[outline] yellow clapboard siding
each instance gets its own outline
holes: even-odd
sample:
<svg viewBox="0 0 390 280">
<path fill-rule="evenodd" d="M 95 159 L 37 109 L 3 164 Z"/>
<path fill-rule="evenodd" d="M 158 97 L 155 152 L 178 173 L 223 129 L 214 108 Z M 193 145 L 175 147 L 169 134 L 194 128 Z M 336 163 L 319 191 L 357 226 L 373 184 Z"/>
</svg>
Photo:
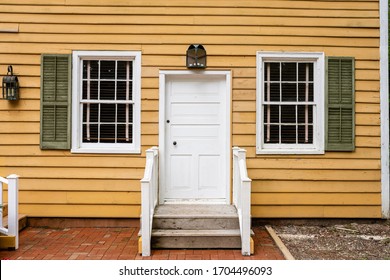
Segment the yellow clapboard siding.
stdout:
<svg viewBox="0 0 390 280">
<path fill-rule="evenodd" d="M 28 217 L 72 217 L 99 218 L 140 218 L 140 205 L 71 205 L 73 204 L 66 205 L 55 205 L 57 204 L 50 205 L 28 204 L 22 204 L 18 207 L 21 213 L 29 213 Z"/>
<path fill-rule="evenodd" d="M 316 1 L 296 1 L 288 6 L 291 7 L 291 5 L 295 8 L 305 8 L 310 9 L 314 8 L 329 9 L 364 9 L 373 10 L 377 9 L 376 0 L 360 0 L 356 1 L 346 0 L 341 2 L 336 1 L 329 5 L 328 2 Z M 211 3 L 207 0 L 201 0 L 196 2 L 196 6 L 194 3 L 183 0 L 165 1 L 158 0 L 156 1 L 146 2 L 145 6 L 177 6 L 184 7 L 205 6 L 209 6 Z M 238 3 L 245 7 L 261 7 L 265 8 L 269 7 L 278 8 L 286 8 L 286 3 L 284 0 L 280 1 L 268 1 L 243 0 Z M 104 6 L 108 5 L 112 5 L 112 1 L 108 0 L 100 0 L 96 1 L 92 0 L 67 0 L 67 5 L 100 5 Z M 218 1 L 212 2 L 212 6 L 223 7 L 237 7 L 237 2 L 226 0 L 220 0 Z M 121 6 L 136 5 L 140 2 L 133 0 L 118 0 L 114 3 Z M 17 0 L 19 1 L 32 1 L 30 0 Z M 32 2 L 25 2 L 28 3 Z"/>
<path fill-rule="evenodd" d="M 253 218 L 381 218 L 381 206 L 252 206 L 251 214 Z"/>
<path fill-rule="evenodd" d="M 120 44 L 116 44 L 105 42 L 98 44 L 68 44 L 70 43 L 56 44 L 26 43 L 0 43 L 0 53 L 6 53 L 15 54 L 19 53 L 24 54 L 49 53 L 68 54 L 73 50 L 105 50 L 109 49 L 122 50 L 142 50 L 143 55 L 143 65 L 149 66 L 162 65 L 165 67 L 175 65 L 166 65 L 166 61 L 169 61 L 177 55 L 177 61 L 181 61 L 180 65 L 184 66 L 183 61 L 183 55 L 191 42 L 184 45 L 171 45 L 173 44 L 160 45 Z M 227 45 L 209 45 L 207 48 L 208 53 L 218 53 L 222 56 L 209 56 L 210 61 L 209 65 L 216 67 L 256 67 L 256 60 L 254 59 L 256 52 L 260 50 L 269 51 L 323 51 L 329 56 L 352 56 L 357 59 L 372 60 L 379 60 L 379 53 L 377 48 L 325 47 L 315 46 L 291 46 L 287 45 L 281 46 L 270 46 L 266 45 L 260 46 L 256 46 L 244 45 L 239 47 Z M 157 56 L 164 56 L 164 60 L 159 59 Z M 227 55 L 230 59 L 225 59 Z"/>
<path fill-rule="evenodd" d="M 322 13 L 324 10 L 306 9 L 290 9 L 286 8 L 282 9 L 261 9 L 242 7 L 225 7 L 222 9 L 218 7 L 122 7 L 112 6 L 98 7 L 100 6 L 87 7 L 77 6 L 79 7 L 65 6 L 24 6 L 2 5 L 0 7 L 0 12 L 15 13 L 65 14 L 99 14 L 103 15 L 107 14 L 120 15 L 141 15 L 145 14 L 158 15 L 175 15 L 179 14 L 184 15 L 236 15 L 240 16 L 244 15 L 249 16 L 276 16 L 280 17 L 287 16 L 312 17 L 312 15 L 321 13 L 322 17 L 346 17 L 369 18 L 375 18 L 378 16 L 377 11 L 364 11 L 354 10 L 346 11 L 344 10 L 328 9 L 326 13 Z"/>
<path fill-rule="evenodd" d="M 19 24 L 4 23 L 0 23 L 0 33 L 15 33 L 19 32 Z M 1 5 L 0 7 L 1 9 Z"/>
<path fill-rule="evenodd" d="M 376 170 L 380 169 L 380 160 L 376 159 L 369 160 L 367 159 L 362 160 L 352 159 L 323 159 L 325 158 L 317 159 L 312 158 L 310 159 L 288 159 L 258 158 L 247 158 L 247 168 L 250 169 L 295 169 L 313 169 L 317 170 L 326 169 L 347 169 L 352 170 L 356 169 L 367 170 Z"/>
<path fill-rule="evenodd" d="M 40 141 L 40 137 L 39 134 L 14 134 L 8 133 L 6 134 L 0 134 L 0 143 L 4 145 L 39 145 Z"/>
<path fill-rule="evenodd" d="M 19 33 L 0 33 L 0 66 L 14 65 L 14 71 L 19 75 L 21 84 L 21 99 L 16 105 L 9 102 L 0 102 L 0 158 L 1 174 L 17 173 L 21 175 L 21 211 L 33 216 L 70 217 L 140 217 L 140 179 L 143 175 L 145 162 L 145 149 L 159 144 L 159 70 L 185 70 L 185 52 L 189 44 L 200 41 L 208 49 L 208 70 L 232 70 L 232 143 L 248 149 L 249 174 L 252 179 L 253 217 L 381 217 L 379 63 L 379 20 L 378 1 L 292 1 L 268 0 L 264 1 L 246 0 L 240 1 L 222 0 L 218 1 L 200 0 L 195 3 L 187 0 L 162 0 L 150 1 L 118 0 L 114 2 L 107 0 L 4 0 L 0 6 L 1 25 L 18 26 Z M 40 53 L 70 54 L 73 50 L 141 50 L 142 54 L 141 155 L 72 154 L 68 151 L 39 150 L 40 94 Z M 269 51 L 324 52 L 326 56 L 353 56 L 356 60 L 356 150 L 352 152 L 327 152 L 323 155 L 256 155 L 256 52 L 260 50 Z"/>
<path fill-rule="evenodd" d="M 9 174 L 16 173 L 22 177 L 31 178 L 59 178 L 82 179 L 103 179 L 107 178 L 118 179 L 140 179 L 143 177 L 144 169 L 142 168 L 112 168 L 108 169 L 96 168 L 91 168 L 87 167 L 83 168 L 76 168 L 72 167 L 62 168 L 64 167 L 58 168 L 37 167 L 31 168 L 33 167 L 5 167 L 2 169 L 5 174 Z"/>
<path fill-rule="evenodd" d="M 381 205 L 381 197 L 380 193 L 363 193 L 365 194 L 357 193 L 306 193 L 262 193 L 258 194 L 256 193 L 251 195 L 252 205 L 321 205 Z"/>
<path fill-rule="evenodd" d="M 69 191 L 20 191 L 19 196 L 19 203 L 24 204 L 70 204 L 87 205 L 92 204 L 111 205 L 135 205 L 139 203 L 140 199 L 140 192 L 112 192 L 114 191 L 96 192 L 91 191 L 85 192 L 79 191 L 75 192 Z"/>
<path fill-rule="evenodd" d="M 380 124 L 380 114 L 355 114 L 355 121 L 357 125 L 365 125 L 370 126 L 375 125 L 379 126 Z M 372 129 L 372 127 L 369 128 Z"/>
<path fill-rule="evenodd" d="M 296 36 L 292 37 L 282 36 L 252 36 L 249 41 L 249 36 L 234 35 L 184 35 L 178 36 L 174 34 L 172 35 L 156 36 L 156 34 L 131 36 L 124 36 L 121 34 L 116 35 L 94 34 L 16 34 L 8 34 L 2 34 L 3 41 L 8 42 L 21 42 L 54 43 L 68 43 L 66 42 L 83 43 L 114 42 L 117 44 L 157 44 L 188 44 L 191 40 L 196 41 L 201 41 L 206 45 L 224 44 L 237 45 L 255 44 L 258 45 L 265 43 L 275 45 L 283 45 L 287 44 L 293 46 L 295 45 L 300 46 L 304 45 L 317 46 L 342 46 L 340 47 L 350 46 L 350 38 L 334 38 L 330 41 L 328 38 L 316 37 L 300 37 Z M 354 41 L 356 47 L 376 47 L 379 43 L 379 39 L 375 38 L 356 38 Z"/>
<path fill-rule="evenodd" d="M 380 147 L 356 147 L 355 152 L 327 152 L 323 155 L 299 155 L 298 158 L 306 159 L 307 158 L 314 158 L 335 159 L 380 159 Z M 265 155 L 256 155 L 256 151 L 254 146 L 242 146 L 242 148 L 246 149 L 247 153 L 247 158 L 261 157 L 265 157 Z M 281 158 L 279 157 L 287 158 L 291 158 L 296 159 L 298 155 L 267 155 L 266 158 Z"/>
<path fill-rule="evenodd" d="M 348 181 L 352 180 L 355 181 L 371 181 L 380 180 L 380 170 L 301 170 L 297 169 L 293 170 L 285 169 L 248 169 L 248 175 L 251 179 L 256 180 L 277 180 L 281 178 L 288 180 L 311 180 L 309 181 L 318 180 L 325 180 Z"/>
<path fill-rule="evenodd" d="M 252 181 L 252 193 L 322 193 L 381 193 L 381 186 L 380 182 L 376 181 L 366 182 L 360 182 L 352 181 L 348 182 L 342 181 L 286 181 L 281 178 L 281 180 L 256 180 Z"/>
<path fill-rule="evenodd" d="M 16 166 L 25 167 L 32 167 L 36 166 L 47 167 L 99 167 L 113 168 L 117 167 L 128 168 L 145 168 L 145 159 L 140 157 L 136 158 L 130 158 L 125 156 L 119 157 L 110 157 L 106 155 L 100 156 L 89 156 L 89 154 L 85 154 L 84 156 L 77 156 L 79 154 L 68 157 L 63 157 L 56 156 L 48 157 L 44 156 L 38 157 L 39 156 L 31 157 L 8 157 L 5 161 L 4 159 L 3 165 L 9 167 L 18 167 Z"/>
<path fill-rule="evenodd" d="M 313 27 L 309 26 L 298 29 L 294 27 L 262 26 L 190 26 L 150 25 L 122 25 L 117 29 L 113 29 L 111 25 L 74 24 L 70 25 L 60 24 L 52 25 L 32 23 L 24 23 L 19 25 L 19 29 L 21 33 L 51 33 L 84 34 L 178 34 L 221 35 L 230 34 L 253 35 L 264 35 L 281 36 L 279 35 L 290 36 L 293 34 L 297 36 L 331 37 L 358 38 L 380 38 L 379 30 L 375 29 L 355 28 L 345 28 L 339 27 L 335 28 L 329 27 Z"/>
<path fill-rule="evenodd" d="M 381 145 L 381 141 L 380 137 L 356 137 L 356 146 L 363 147 L 377 147 Z"/>
<path fill-rule="evenodd" d="M 140 192 L 140 181 L 136 179 L 115 179 L 115 180 L 108 178 L 79 180 L 81 179 L 53 178 L 25 178 L 21 177 L 20 180 L 20 189 L 25 190 L 36 191 L 40 190 L 43 191 L 52 191 L 55 186 L 55 191 L 98 191 L 103 192 L 107 191 L 110 192 L 117 191 L 136 192 Z"/>
<path fill-rule="evenodd" d="M 69 156 L 73 154 L 68 150 L 41 150 L 38 145 L 15 145 L 1 146 L 0 144 L 0 154 L 3 156 L 12 156 L 16 155 L 25 156 L 39 156 L 43 155 L 48 156 Z M 141 148 L 142 154 L 125 154 L 129 159 L 134 158 L 140 157 L 144 157 L 146 148 L 147 150 L 150 146 L 142 145 Z M 124 156 L 119 154 L 115 155 L 110 154 L 109 157 L 117 157 Z M 78 156 L 82 156 L 84 154 L 77 154 Z M 89 153 L 88 156 L 92 156 Z M 101 154 L 97 155 L 101 157 Z"/>
<path fill-rule="evenodd" d="M 172 15 L 168 16 L 160 15 L 131 15 L 133 16 L 117 15 L 114 16 L 105 14 L 103 15 L 72 15 L 62 14 L 58 15 L 48 14 L 41 14 L 37 17 L 36 15 L 18 13 L 8 14 L 4 13 L 1 15 L 3 22 L 16 23 L 66 23 L 71 24 L 75 23 L 80 24 L 84 23 L 89 24 L 116 24 L 119 22 L 122 24 L 149 24 L 152 22 L 160 25 L 164 24 L 169 25 L 186 25 L 190 21 L 198 25 L 259 25 L 272 26 L 276 25 L 281 26 L 317 26 L 321 27 L 325 26 L 342 27 L 348 26 L 353 27 L 379 28 L 379 21 L 374 18 L 343 18 L 339 17 L 331 19 L 318 17 L 316 19 L 303 17 L 298 20 L 293 17 L 276 17 L 258 16 L 254 17 L 232 16 L 219 16 L 217 17 L 209 15 Z"/>
</svg>

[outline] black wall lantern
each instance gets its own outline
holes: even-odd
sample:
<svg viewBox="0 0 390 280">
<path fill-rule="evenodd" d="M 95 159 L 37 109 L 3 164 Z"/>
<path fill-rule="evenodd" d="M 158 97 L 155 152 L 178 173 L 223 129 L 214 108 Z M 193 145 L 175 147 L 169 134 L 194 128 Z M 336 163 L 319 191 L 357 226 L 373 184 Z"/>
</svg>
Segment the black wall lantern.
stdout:
<svg viewBox="0 0 390 280">
<path fill-rule="evenodd" d="M 205 48 L 201 45 L 190 45 L 188 49 L 187 48 L 186 59 L 186 64 L 187 68 L 205 68 L 207 67 L 206 60 L 207 56 Z"/>
<path fill-rule="evenodd" d="M 10 100 L 18 100 L 19 96 L 19 86 L 18 77 L 13 75 L 13 70 L 12 66 L 8 66 L 8 70 L 7 74 L 8 75 L 3 77 L 2 86 L 2 91 L 3 99 Z"/>
</svg>

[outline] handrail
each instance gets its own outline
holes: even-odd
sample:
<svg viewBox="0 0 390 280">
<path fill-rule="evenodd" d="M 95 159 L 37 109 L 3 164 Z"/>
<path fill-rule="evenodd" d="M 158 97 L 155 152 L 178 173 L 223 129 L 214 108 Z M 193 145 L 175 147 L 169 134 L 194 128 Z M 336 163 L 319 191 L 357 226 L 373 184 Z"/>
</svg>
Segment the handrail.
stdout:
<svg viewBox="0 0 390 280">
<path fill-rule="evenodd" d="M 251 251 L 250 247 L 251 223 L 251 215 L 250 211 L 251 203 L 251 180 L 248 176 L 247 172 L 246 159 L 246 150 L 242 149 L 238 147 L 234 147 L 233 150 L 233 202 L 238 211 L 240 230 L 241 237 L 241 241 L 242 255 L 250 255 Z"/>
<path fill-rule="evenodd" d="M 141 225 L 142 247 L 142 256 L 150 256 L 151 252 L 151 238 L 153 219 L 154 210 L 157 204 L 158 198 L 158 147 L 152 147 L 146 151 L 146 163 L 144 175 L 143 179 L 141 179 Z"/>
<path fill-rule="evenodd" d="M 3 184 L 8 184 L 8 228 L 3 227 L 2 221 L 3 215 L 3 211 L 1 211 L 0 228 L 0 233 L 10 236 L 15 236 L 15 249 L 18 249 L 19 243 L 19 232 L 18 209 L 18 191 L 19 187 L 18 185 L 19 175 L 12 174 L 6 178 L 0 177 L 0 202 L 3 207 L 3 199 L 2 195 L 3 191 Z"/>
</svg>

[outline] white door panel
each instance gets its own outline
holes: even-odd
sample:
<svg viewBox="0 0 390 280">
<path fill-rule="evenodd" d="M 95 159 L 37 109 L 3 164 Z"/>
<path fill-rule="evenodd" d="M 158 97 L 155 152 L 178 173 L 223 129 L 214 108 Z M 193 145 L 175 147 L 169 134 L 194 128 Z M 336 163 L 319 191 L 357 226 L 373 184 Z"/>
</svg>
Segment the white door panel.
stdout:
<svg viewBox="0 0 390 280">
<path fill-rule="evenodd" d="M 227 199 L 228 172 L 227 167 L 229 149 L 226 137 L 228 122 L 226 107 L 226 77 L 222 75 L 192 75 L 189 77 L 174 76 L 166 80 L 165 137 L 165 169 L 164 192 L 163 196 L 166 201 L 173 199 L 193 200 L 200 199 Z"/>
</svg>

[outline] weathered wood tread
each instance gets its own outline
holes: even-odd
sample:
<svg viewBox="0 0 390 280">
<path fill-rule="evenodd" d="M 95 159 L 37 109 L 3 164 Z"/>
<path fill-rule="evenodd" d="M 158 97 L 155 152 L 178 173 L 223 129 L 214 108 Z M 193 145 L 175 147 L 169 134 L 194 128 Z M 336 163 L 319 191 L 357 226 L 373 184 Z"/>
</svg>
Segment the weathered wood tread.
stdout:
<svg viewBox="0 0 390 280">
<path fill-rule="evenodd" d="M 152 237 L 188 237 L 194 236 L 199 237 L 204 237 L 231 236 L 240 236 L 240 230 L 162 230 L 158 229 L 152 231 Z"/>
<path fill-rule="evenodd" d="M 156 207 L 154 215 L 155 218 L 237 218 L 238 216 L 236 208 L 232 205 L 220 205 L 198 204 L 167 204 L 165 205 L 160 205 Z"/>
</svg>

